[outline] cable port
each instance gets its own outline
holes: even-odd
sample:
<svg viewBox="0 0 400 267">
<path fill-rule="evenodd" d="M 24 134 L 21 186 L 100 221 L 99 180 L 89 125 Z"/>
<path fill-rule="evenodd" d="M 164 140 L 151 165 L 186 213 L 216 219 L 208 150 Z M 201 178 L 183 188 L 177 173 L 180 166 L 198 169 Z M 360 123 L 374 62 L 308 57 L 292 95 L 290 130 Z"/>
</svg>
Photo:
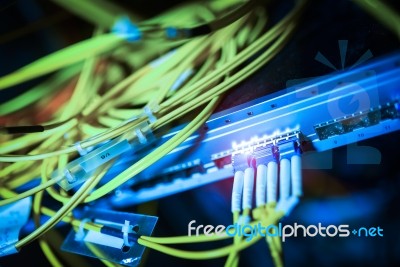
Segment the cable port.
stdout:
<svg viewBox="0 0 400 267">
<path fill-rule="evenodd" d="M 232 161 L 231 155 L 232 151 L 226 151 L 221 153 L 215 154 L 212 155 L 211 158 L 217 168 L 221 169 L 228 165 L 229 165 L 233 162 Z"/>
<path fill-rule="evenodd" d="M 295 154 L 302 154 L 301 143 L 302 135 L 300 131 L 291 131 L 286 133 L 273 136 L 266 136 L 262 138 L 253 139 L 249 142 L 243 142 L 243 145 L 235 145 L 234 150 L 232 153 L 232 165 L 235 171 L 243 171 L 249 167 L 255 168 L 258 164 L 264 164 L 266 165 L 270 162 L 278 162 L 283 157 L 290 157 Z"/>
<path fill-rule="evenodd" d="M 347 116 L 324 123 L 313 126 L 320 140 L 323 140 L 333 136 L 339 135 L 351 132 L 357 129 L 372 126 L 377 124 L 385 120 L 399 118 L 399 103 L 387 103 L 386 105 L 373 108 L 367 111 L 362 111 L 358 113 Z"/>
<path fill-rule="evenodd" d="M 199 159 L 196 160 L 191 161 L 178 165 L 177 165 L 164 169 L 161 174 L 154 177 L 154 178 L 138 182 L 132 185 L 131 188 L 132 190 L 137 191 L 144 188 L 150 188 L 162 183 L 172 183 L 175 179 L 179 179 L 190 178 L 193 174 L 198 173 L 204 173 L 205 171 L 203 165 Z"/>
</svg>

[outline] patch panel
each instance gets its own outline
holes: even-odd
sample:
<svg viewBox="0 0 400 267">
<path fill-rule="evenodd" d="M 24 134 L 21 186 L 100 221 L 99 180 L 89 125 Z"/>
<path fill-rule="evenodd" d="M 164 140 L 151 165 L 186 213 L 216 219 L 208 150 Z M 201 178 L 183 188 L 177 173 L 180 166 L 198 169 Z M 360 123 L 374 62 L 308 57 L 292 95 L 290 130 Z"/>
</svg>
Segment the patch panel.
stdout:
<svg viewBox="0 0 400 267">
<path fill-rule="evenodd" d="M 352 114 L 349 116 L 344 116 L 343 118 L 335 119 L 332 121 L 320 124 L 314 126 L 316 132 L 320 140 L 323 140 L 335 135 L 338 135 L 354 131 L 355 130 L 375 125 L 385 120 L 395 119 L 399 117 L 399 113 L 400 107 L 398 101 L 393 103 L 386 103 L 386 105 L 376 107 L 371 109 L 367 111 L 361 111 L 356 114 Z"/>
<path fill-rule="evenodd" d="M 300 144 L 301 146 L 301 131 L 293 131 L 295 132 L 290 132 L 274 137 L 269 136 L 261 138 L 256 138 L 247 143 L 245 146 L 236 145 L 236 148 L 232 154 L 232 165 L 235 171 L 239 170 L 243 170 L 248 167 L 254 167 L 260 164 L 267 164 L 272 161 L 278 162 L 280 158 L 289 156 L 297 152 L 301 153 Z"/>
<path fill-rule="evenodd" d="M 137 191 L 143 188 L 150 188 L 160 183 L 171 183 L 178 179 L 184 179 L 192 176 L 197 174 L 199 175 L 205 173 L 205 168 L 199 159 L 192 161 L 183 163 L 178 165 L 172 166 L 164 170 L 158 175 L 150 179 L 146 179 L 143 181 L 137 180 L 131 185 L 132 190 Z"/>
<path fill-rule="evenodd" d="M 229 151 L 223 151 L 225 152 L 215 154 L 211 156 L 211 158 L 213 161 L 214 165 L 218 168 L 222 168 L 226 166 L 226 165 L 230 165 L 232 162 L 231 152 L 232 153 L 229 149 Z"/>
<path fill-rule="evenodd" d="M 400 55 L 396 54 L 365 66 L 308 81 L 300 85 L 283 90 L 243 105 L 213 115 L 200 130 L 155 164 L 135 177 L 132 181 L 140 181 L 143 186 L 135 183 L 135 191 L 131 188 L 132 182 L 119 189 L 117 194 L 110 199 L 113 206 L 125 206 L 159 198 L 233 176 L 233 168 L 238 166 L 238 159 L 234 154 L 243 153 L 252 153 L 256 160 L 268 162 L 273 159 L 278 161 L 285 157 L 290 157 L 293 153 L 306 152 L 302 160 L 304 166 L 312 166 L 309 155 L 353 143 L 387 133 L 400 130 L 399 106 L 400 92 L 398 85 L 400 78 Z M 175 166 L 184 166 L 185 162 L 192 162 L 196 160 L 200 162 L 203 171 L 192 173 L 177 169 L 174 174 L 167 171 Z M 110 171 L 111 176 L 135 161 L 131 154 L 125 153 Z M 155 146 L 162 144 L 185 126 L 181 125 L 174 131 L 165 134 L 161 132 L 155 133 L 158 137 Z M 160 173 L 172 178 L 165 182 L 160 177 Z M 308 94 L 308 90 L 314 90 L 315 94 Z"/>
</svg>

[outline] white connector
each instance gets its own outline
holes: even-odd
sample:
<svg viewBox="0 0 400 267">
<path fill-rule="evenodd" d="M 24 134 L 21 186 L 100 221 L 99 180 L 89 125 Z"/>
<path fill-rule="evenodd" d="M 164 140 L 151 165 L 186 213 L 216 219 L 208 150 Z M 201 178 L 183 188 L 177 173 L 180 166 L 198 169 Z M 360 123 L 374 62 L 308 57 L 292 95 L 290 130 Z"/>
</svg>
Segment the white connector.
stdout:
<svg viewBox="0 0 400 267">
<path fill-rule="evenodd" d="M 233 212 L 237 212 L 241 210 L 241 203 L 243 190 L 244 176 L 244 172 L 242 171 L 236 171 L 234 177 L 233 188 L 232 192 L 231 205 L 231 211 Z"/>
<path fill-rule="evenodd" d="M 280 175 L 279 179 L 280 183 L 280 191 L 279 200 L 285 200 L 285 199 L 289 198 L 290 194 L 291 172 L 291 164 L 289 160 L 290 159 L 284 158 L 280 160 Z"/>
<path fill-rule="evenodd" d="M 298 197 L 302 196 L 303 192 L 302 191 L 302 173 L 301 156 L 299 155 L 293 155 L 291 158 L 291 175 L 292 191 L 292 195 Z"/>
<path fill-rule="evenodd" d="M 132 227 L 130 225 L 130 221 L 126 220 L 123 226 L 122 227 L 121 231 L 123 234 L 124 245 L 128 247 L 131 247 L 135 244 L 130 242 L 129 241 L 128 234 L 131 233 L 133 233 Z"/>
<path fill-rule="evenodd" d="M 277 201 L 277 189 L 278 169 L 278 164 L 274 161 L 270 161 L 267 166 L 267 203 L 273 203 Z"/>
<path fill-rule="evenodd" d="M 243 202 L 242 204 L 243 210 L 246 209 L 250 209 L 252 208 L 252 204 L 254 185 L 254 169 L 249 167 L 245 169 L 244 176 L 243 196 Z"/>
<path fill-rule="evenodd" d="M 259 164 L 257 168 L 257 172 L 256 189 L 256 207 L 264 206 L 266 202 L 266 196 L 267 176 L 267 166 L 263 164 Z"/>
</svg>

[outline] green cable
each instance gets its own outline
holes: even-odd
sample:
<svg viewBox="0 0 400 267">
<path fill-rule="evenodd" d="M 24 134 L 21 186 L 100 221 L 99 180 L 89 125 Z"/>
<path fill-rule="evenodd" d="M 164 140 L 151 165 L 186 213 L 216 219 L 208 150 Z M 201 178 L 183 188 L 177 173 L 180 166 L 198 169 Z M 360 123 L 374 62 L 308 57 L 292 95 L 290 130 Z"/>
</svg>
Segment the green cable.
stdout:
<svg viewBox="0 0 400 267">
<path fill-rule="evenodd" d="M 158 160 L 175 148 L 178 145 L 188 138 L 193 132 L 197 130 L 200 125 L 203 124 L 212 113 L 220 99 L 221 98 L 215 98 L 210 101 L 203 111 L 183 129 L 173 137 L 163 144 L 156 149 L 155 151 L 141 159 L 136 163 L 125 170 L 109 182 L 97 189 L 88 196 L 85 200 L 86 203 L 97 199 L 103 196 L 116 188 Z"/>
<path fill-rule="evenodd" d="M 50 94 L 54 89 L 54 88 L 58 88 L 70 80 L 74 76 L 79 72 L 80 66 L 77 64 L 57 73 L 52 77 L 46 81 L 34 87 L 12 99 L 4 103 L 0 104 L 0 117 L 17 111 L 37 101 Z"/>
<path fill-rule="evenodd" d="M 98 36 L 80 42 L 41 58 L 7 75 L 0 78 L 0 90 L 16 85 L 63 68 L 86 59 L 103 53 L 115 48 L 118 45 L 124 42 L 124 38 L 114 34 L 106 34 Z"/>
<path fill-rule="evenodd" d="M 83 105 L 87 104 L 86 100 L 83 104 L 82 102 L 87 99 L 82 96 L 87 95 L 93 95 L 93 87 L 92 78 L 94 75 L 94 71 L 98 60 L 97 57 L 93 57 L 85 59 L 83 66 L 79 78 L 69 102 L 65 106 L 60 116 L 59 120 L 64 121 L 71 117 L 83 108 Z M 93 33 L 93 37 L 103 34 L 103 29 L 99 28 L 96 28 Z"/>
<path fill-rule="evenodd" d="M 392 31 L 396 36 L 400 38 L 400 15 L 398 14 L 392 9 L 382 1 L 372 0 L 352 0 L 357 4 L 373 16 L 386 27 Z"/>
<path fill-rule="evenodd" d="M 126 11 L 110 2 L 103 0 L 87 1 L 89 0 L 51 0 L 54 2 L 73 13 L 94 24 L 106 29 L 111 29 L 118 18 L 122 15 L 126 14 Z"/>
<path fill-rule="evenodd" d="M 103 169 L 98 169 L 95 176 L 84 183 L 76 193 L 72 196 L 70 200 L 59 209 L 56 214 L 34 231 L 16 243 L 15 246 L 18 249 L 28 244 L 37 238 L 38 238 L 44 234 L 48 231 L 60 221 L 61 221 L 64 216 L 70 212 L 77 206 L 81 203 L 81 202 L 91 191 L 100 181 L 105 174 L 107 169 L 113 161 L 112 161 L 102 168 Z"/>
<path fill-rule="evenodd" d="M 212 259 L 227 256 L 233 251 L 237 252 L 242 250 L 254 244 L 264 237 L 258 234 L 249 241 L 245 240 L 237 244 L 231 245 L 216 249 L 205 251 L 185 251 L 173 248 L 168 247 L 163 245 L 151 242 L 143 238 L 142 237 L 138 239 L 138 243 L 142 245 L 147 247 L 169 255 L 181 258 L 195 260 L 201 260 Z M 265 225 L 274 224 L 284 215 L 283 212 L 276 212 L 270 216 L 267 220 Z"/>
</svg>

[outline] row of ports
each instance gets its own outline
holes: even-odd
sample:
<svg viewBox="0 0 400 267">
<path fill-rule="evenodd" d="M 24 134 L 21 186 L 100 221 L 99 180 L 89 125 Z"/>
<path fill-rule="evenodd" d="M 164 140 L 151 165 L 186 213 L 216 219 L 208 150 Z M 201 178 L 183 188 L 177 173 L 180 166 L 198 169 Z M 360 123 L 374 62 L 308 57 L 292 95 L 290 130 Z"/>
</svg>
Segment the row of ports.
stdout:
<svg viewBox="0 0 400 267">
<path fill-rule="evenodd" d="M 204 173 L 205 171 L 204 167 L 200 160 L 189 162 L 183 164 L 170 167 L 166 169 L 158 175 L 144 179 L 132 185 L 131 188 L 134 191 L 138 191 L 141 189 L 154 187 L 159 184 L 163 184 L 170 183 L 178 179 L 184 179 L 189 178 L 193 176 L 193 174 L 200 173 Z"/>
<path fill-rule="evenodd" d="M 285 133 L 277 135 L 274 137 L 269 136 L 265 138 L 260 138 L 251 145 L 251 152 L 249 153 L 249 146 L 222 152 L 211 156 L 211 162 L 207 164 L 202 163 L 199 159 L 166 168 L 159 175 L 142 179 L 131 186 L 132 190 L 137 191 L 141 189 L 154 187 L 159 184 L 171 183 L 177 179 L 186 179 L 191 177 L 195 174 L 202 174 L 212 170 L 210 169 L 222 169 L 227 166 L 230 165 L 237 169 L 238 162 L 242 162 L 238 158 L 246 158 L 242 167 L 244 168 L 252 163 L 247 163 L 247 155 L 252 155 L 252 158 L 256 160 L 260 163 L 267 163 L 272 159 L 279 160 L 280 155 L 287 153 L 294 153 L 299 147 L 300 131 L 289 131 Z"/>
<path fill-rule="evenodd" d="M 320 140 L 323 140 L 333 136 L 339 135 L 351 132 L 360 128 L 363 128 L 375 125 L 385 120 L 398 118 L 400 109 L 399 107 L 399 103 L 396 102 L 392 103 L 387 103 L 386 105 L 373 108 L 367 111 L 361 112 L 321 124 L 315 125 L 314 128 Z"/>
</svg>

